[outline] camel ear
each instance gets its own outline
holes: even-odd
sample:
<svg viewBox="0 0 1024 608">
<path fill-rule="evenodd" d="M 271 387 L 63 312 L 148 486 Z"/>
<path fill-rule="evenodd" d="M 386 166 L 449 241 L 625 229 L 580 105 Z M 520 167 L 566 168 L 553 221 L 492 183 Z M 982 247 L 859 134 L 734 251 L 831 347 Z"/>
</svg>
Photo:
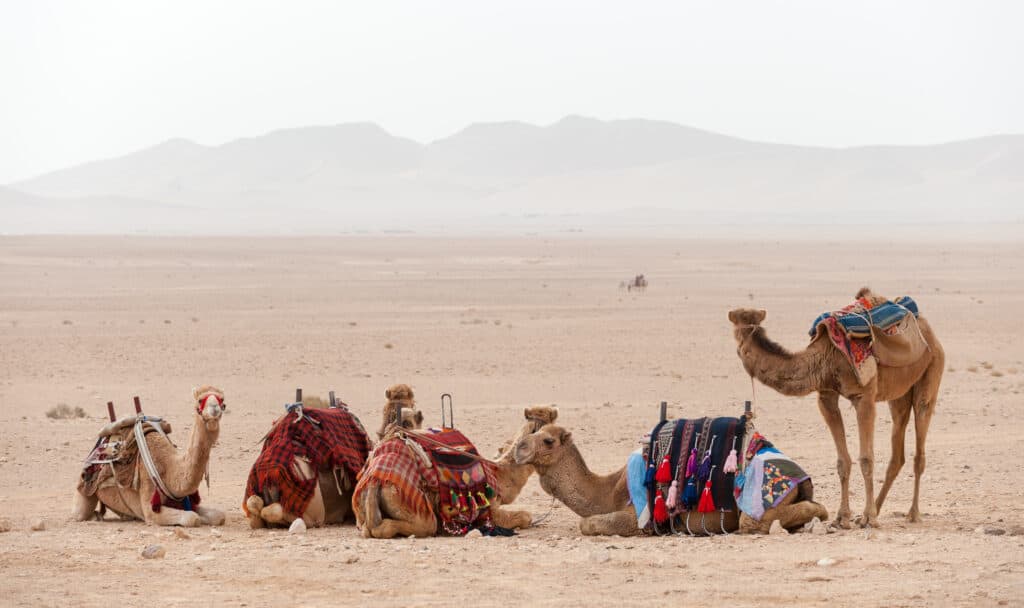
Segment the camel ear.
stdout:
<svg viewBox="0 0 1024 608">
<path fill-rule="evenodd" d="M 570 431 L 563 431 L 560 438 L 560 443 L 564 445 L 570 442 L 572 434 Z"/>
<path fill-rule="evenodd" d="M 386 399 L 391 399 L 391 391 L 389 387 L 387 390 L 386 388 L 385 395 Z"/>
<path fill-rule="evenodd" d="M 755 317 L 756 319 L 756 323 L 760 323 L 765 319 L 766 315 L 766 310 L 762 309 L 761 309 L 756 312 Z"/>
<path fill-rule="evenodd" d="M 731 323 L 736 324 L 738 323 L 737 316 L 737 311 L 733 310 L 732 310 L 728 312 L 728 319 Z"/>
<path fill-rule="evenodd" d="M 530 412 L 531 408 L 530 407 L 526 407 L 525 409 L 524 407 L 524 418 L 528 420 L 530 417 Z"/>
<path fill-rule="evenodd" d="M 552 413 L 551 414 L 551 420 L 550 422 L 552 423 L 556 421 L 558 417 L 558 411 L 557 407 L 552 406 L 551 409 Z"/>
<path fill-rule="evenodd" d="M 423 419 L 423 415 L 421 411 L 416 411 L 415 420 L 418 425 L 422 425 Z"/>
</svg>

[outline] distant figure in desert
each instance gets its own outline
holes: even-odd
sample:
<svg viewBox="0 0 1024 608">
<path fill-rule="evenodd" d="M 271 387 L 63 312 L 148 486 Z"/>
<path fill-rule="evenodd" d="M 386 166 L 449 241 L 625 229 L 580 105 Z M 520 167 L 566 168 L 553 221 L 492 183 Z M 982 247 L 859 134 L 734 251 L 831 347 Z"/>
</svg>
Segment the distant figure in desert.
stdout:
<svg viewBox="0 0 1024 608">
<path fill-rule="evenodd" d="M 179 450 L 168 437 L 171 428 L 163 421 L 139 415 L 112 422 L 101 430 L 99 440 L 87 459 L 75 496 L 73 516 L 78 522 L 102 517 L 107 508 L 125 519 L 139 519 L 151 524 L 170 526 L 222 525 L 226 519 L 223 512 L 200 504 L 199 487 L 208 470 L 210 452 L 220 433 L 220 420 L 225 409 L 223 392 L 211 385 L 194 388 L 195 412 L 193 425 L 185 450 Z"/>
<path fill-rule="evenodd" d="M 913 500 L 906 518 L 912 523 L 920 520 L 919 499 L 920 481 L 925 469 L 925 444 L 931 418 L 934 413 L 944 368 L 944 351 L 928 322 L 917 315 L 916 304 L 908 298 L 897 299 L 894 305 L 907 304 L 902 313 L 891 317 L 892 323 L 887 329 L 877 324 L 894 303 L 863 288 L 856 295 L 857 301 L 846 309 L 821 315 L 813 324 L 811 343 L 802 351 L 793 353 L 769 339 L 761 324 L 766 316 L 766 311 L 740 308 L 730 311 L 727 318 L 733 323 L 738 355 L 749 375 L 784 395 L 801 396 L 817 391 L 819 409 L 834 440 L 838 456 L 838 472 L 841 484 L 841 505 L 834 523 L 845 528 L 850 528 L 849 483 L 852 461 L 846 442 L 844 425 L 838 400 L 841 395 L 852 403 L 856 411 L 860 448 L 858 460 L 864 480 L 866 497 L 862 525 L 876 526 L 878 513 L 892 484 L 905 462 L 904 449 L 905 433 L 912 411 L 915 419 L 916 445 L 914 461 L 915 474 Z M 873 486 L 875 403 L 880 400 L 889 401 L 892 422 L 892 454 L 884 482 L 876 499 Z M 839 321 L 850 317 L 868 337 L 857 338 Z"/>
<path fill-rule="evenodd" d="M 648 284 L 648 282 L 644 274 L 639 274 L 629 281 L 624 281 L 620 283 L 620 289 L 625 288 L 629 291 L 637 290 L 641 292 L 645 291 Z"/>
</svg>

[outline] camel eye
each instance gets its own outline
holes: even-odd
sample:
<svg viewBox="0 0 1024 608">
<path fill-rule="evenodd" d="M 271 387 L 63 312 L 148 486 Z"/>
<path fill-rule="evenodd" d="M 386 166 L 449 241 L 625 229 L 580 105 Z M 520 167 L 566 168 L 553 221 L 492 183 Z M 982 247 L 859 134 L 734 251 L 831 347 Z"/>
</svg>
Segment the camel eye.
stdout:
<svg viewBox="0 0 1024 608">
<path fill-rule="evenodd" d="M 548 447 L 553 446 L 555 442 L 553 438 L 546 438 L 545 437 L 544 442 Z"/>
</svg>

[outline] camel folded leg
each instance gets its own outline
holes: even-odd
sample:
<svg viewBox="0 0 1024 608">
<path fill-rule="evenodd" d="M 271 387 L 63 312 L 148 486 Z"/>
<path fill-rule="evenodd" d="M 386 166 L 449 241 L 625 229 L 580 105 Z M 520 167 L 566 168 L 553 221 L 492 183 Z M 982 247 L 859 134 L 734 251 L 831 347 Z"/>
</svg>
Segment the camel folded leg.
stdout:
<svg viewBox="0 0 1024 608">
<path fill-rule="evenodd" d="M 627 509 L 606 514 L 596 515 L 582 518 L 580 522 L 580 530 L 583 535 L 593 536 L 602 535 L 610 535 L 631 536 L 642 533 L 638 527 L 636 513 L 631 505 Z"/>
<path fill-rule="evenodd" d="M 91 496 L 87 496 L 76 490 L 73 503 L 72 516 L 75 521 L 86 521 L 94 519 L 101 519 L 102 517 L 96 509 L 100 499 L 94 494 Z"/>
<path fill-rule="evenodd" d="M 224 524 L 226 519 L 226 515 L 223 511 L 209 507 L 201 506 L 197 506 L 193 509 L 200 515 L 200 520 L 203 525 L 220 526 Z"/>
<path fill-rule="evenodd" d="M 519 529 L 524 529 L 530 527 L 532 520 L 532 516 L 529 512 L 521 510 L 513 510 L 503 507 L 494 507 L 491 514 L 495 525 L 506 528 Z"/>
<path fill-rule="evenodd" d="M 416 513 L 406 508 L 396 488 L 389 485 L 370 484 L 364 491 L 362 499 L 362 511 L 359 515 L 359 520 L 363 528 L 363 536 L 370 538 L 388 539 L 397 536 L 414 536 L 422 538 L 437 535 L 437 522 L 433 513 Z"/>
<path fill-rule="evenodd" d="M 164 526 L 198 527 L 202 522 L 201 516 L 195 511 L 187 511 L 165 506 L 161 508 L 160 512 L 153 512 L 147 503 L 143 509 L 147 512 L 146 522 L 149 523 Z"/>
<path fill-rule="evenodd" d="M 264 503 L 261 497 L 255 494 L 246 498 L 246 504 L 247 517 L 251 529 L 257 529 L 266 527 L 266 522 L 262 519 L 261 514 L 264 507 Z"/>
<path fill-rule="evenodd" d="M 777 520 L 786 530 L 793 531 L 799 529 L 816 517 L 823 522 L 828 519 L 828 511 L 823 505 L 810 501 L 801 501 L 786 505 L 782 505 L 766 510 L 761 520 L 757 521 L 745 514 L 740 514 L 740 533 L 754 533 L 767 534 L 773 522 Z"/>
</svg>

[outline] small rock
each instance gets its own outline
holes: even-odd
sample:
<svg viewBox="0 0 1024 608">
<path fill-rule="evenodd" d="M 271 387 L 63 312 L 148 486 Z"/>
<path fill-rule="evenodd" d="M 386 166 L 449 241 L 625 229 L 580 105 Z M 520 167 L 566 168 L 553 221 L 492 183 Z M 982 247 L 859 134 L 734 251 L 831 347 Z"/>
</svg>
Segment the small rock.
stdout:
<svg viewBox="0 0 1024 608">
<path fill-rule="evenodd" d="M 1012 526 L 1008 532 L 1010 536 L 1019 536 L 1024 535 L 1024 527 L 1018 526 Z M 2 523 L 0 523 L 0 531 L 2 531 Z"/>
<path fill-rule="evenodd" d="M 358 555 L 354 554 L 348 554 L 341 559 L 344 564 L 351 564 L 355 563 L 359 561 Z"/>
<path fill-rule="evenodd" d="M 829 567 L 835 565 L 837 562 L 837 560 L 829 557 L 825 557 L 817 561 L 817 565 L 821 567 Z"/>
<path fill-rule="evenodd" d="M 468 538 L 482 538 L 484 533 L 478 528 L 469 531 L 465 536 Z"/>
<path fill-rule="evenodd" d="M 769 531 L 769 535 L 788 535 L 789 533 L 781 524 L 779 520 L 774 520 L 771 525 Z"/>
<path fill-rule="evenodd" d="M 978 526 L 972 531 L 976 534 L 984 534 L 985 532 L 985 526 Z"/>
<path fill-rule="evenodd" d="M 33 531 L 41 531 L 45 530 L 46 525 L 44 519 L 37 519 L 31 522 L 30 529 Z"/>
<path fill-rule="evenodd" d="M 191 535 L 186 531 L 182 528 L 174 528 L 174 536 L 179 539 L 186 540 L 191 539 Z"/>
<path fill-rule="evenodd" d="M 985 526 L 984 533 L 988 535 L 999 536 L 1006 534 L 1006 530 L 992 526 Z"/>
<path fill-rule="evenodd" d="M 815 517 L 804 526 L 804 532 L 815 535 L 823 535 L 827 534 L 827 526 L 817 517 Z"/>
<path fill-rule="evenodd" d="M 144 548 L 141 553 L 142 557 L 146 559 L 151 559 L 164 558 L 166 551 L 163 545 L 155 544 L 153 545 L 149 545 Z"/>
<path fill-rule="evenodd" d="M 598 550 L 590 553 L 590 560 L 599 563 L 605 563 L 610 561 L 611 557 L 610 553 L 606 550 Z"/>
<path fill-rule="evenodd" d="M 307 531 L 307 526 L 302 518 L 298 518 L 289 526 L 289 533 L 294 534 L 303 534 Z"/>
<path fill-rule="evenodd" d="M 8 532 L 12 529 L 12 525 L 10 521 L 6 519 L 0 519 L 0 533 Z"/>
</svg>

